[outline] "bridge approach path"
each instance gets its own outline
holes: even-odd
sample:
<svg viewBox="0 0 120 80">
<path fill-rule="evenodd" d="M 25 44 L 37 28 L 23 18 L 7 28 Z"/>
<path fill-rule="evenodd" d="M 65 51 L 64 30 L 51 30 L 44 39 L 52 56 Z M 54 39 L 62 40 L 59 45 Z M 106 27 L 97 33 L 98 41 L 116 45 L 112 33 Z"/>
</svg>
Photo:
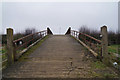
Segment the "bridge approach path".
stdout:
<svg viewBox="0 0 120 80">
<path fill-rule="evenodd" d="M 57 78 L 55 77 L 68 78 L 77 78 L 75 77 L 87 78 L 99 76 L 102 76 L 103 78 L 103 73 L 107 73 L 115 75 L 117 74 L 112 70 L 108 68 L 102 69 L 93 69 L 92 62 L 95 62 L 92 59 L 91 55 L 89 55 L 88 51 L 79 43 L 73 38 L 68 35 L 51 35 L 32 53 L 28 56 L 27 56 L 26 60 L 20 61 L 18 61 L 14 64 L 8 68 L 4 70 L 3 71 L 3 77 L 10 78 L 48 78 L 52 77 Z"/>
</svg>

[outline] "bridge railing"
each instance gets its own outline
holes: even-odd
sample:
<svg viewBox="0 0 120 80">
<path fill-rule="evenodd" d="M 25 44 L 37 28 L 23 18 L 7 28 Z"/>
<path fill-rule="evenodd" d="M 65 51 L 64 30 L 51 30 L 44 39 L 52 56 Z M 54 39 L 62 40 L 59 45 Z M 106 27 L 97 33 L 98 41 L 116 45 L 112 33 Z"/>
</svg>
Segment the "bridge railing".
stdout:
<svg viewBox="0 0 120 80">
<path fill-rule="evenodd" d="M 45 31 L 41 31 L 36 33 L 30 34 L 26 36 L 25 36 L 13 41 L 13 45 L 14 49 L 13 48 L 14 52 L 13 51 L 14 55 L 12 56 L 14 56 L 14 60 L 17 60 L 20 55 L 27 50 L 26 48 L 28 47 L 33 43 L 37 41 L 37 40 L 42 38 L 47 35 L 47 30 L 43 30 Z M 2 64 L 4 65 L 3 68 L 4 68 L 8 60 L 7 57 L 7 53 L 3 53 L 5 54 L 2 54 Z M 11 45 L 11 47 L 12 47 L 12 46 Z"/>
<path fill-rule="evenodd" d="M 66 34 L 70 35 L 69 34 L 73 36 L 75 38 L 85 47 L 96 57 L 100 58 L 102 60 L 106 63 L 109 64 L 109 60 L 108 55 L 109 57 L 108 50 L 108 39 L 107 26 L 102 26 L 101 29 L 101 36 L 100 34 L 101 40 L 99 40 L 91 36 L 84 33 L 79 32 L 75 30 L 71 30 L 71 27 L 69 27 L 69 28 L 65 34 L 68 35 Z"/>
<path fill-rule="evenodd" d="M 71 35 L 76 39 L 85 47 L 96 57 L 98 58 L 104 63 L 109 66 L 110 65 L 117 69 L 118 70 L 120 70 L 119 61 L 116 59 L 119 59 L 119 55 L 115 56 L 117 55 L 108 53 L 108 37 L 107 30 L 107 26 L 103 26 L 102 28 L 101 26 L 101 32 L 100 36 L 101 40 L 99 40 L 87 34 L 83 33 L 73 30 L 72 31 L 70 27 L 67 32 L 66 33 L 66 34 L 70 34 Z M 117 65 L 114 64 L 115 62 L 116 64 Z"/>
<path fill-rule="evenodd" d="M 28 47 L 35 42 L 40 39 L 41 39 L 47 35 L 47 30 L 43 30 L 45 31 L 41 31 L 36 33 L 30 34 L 26 36 L 13 41 L 14 49 L 14 54 L 16 54 L 14 57 L 16 60 L 19 56 L 20 55 L 22 54 L 21 52 L 21 54 L 19 53 L 23 50 L 26 51 L 24 49 Z M 18 54 L 19 54 L 18 56 L 17 54 Z"/>
<path fill-rule="evenodd" d="M 77 39 L 81 41 L 91 49 L 93 54 L 94 54 L 95 58 L 96 57 L 99 55 L 100 57 L 102 52 L 101 51 L 102 46 L 101 45 L 101 40 L 99 40 L 91 36 L 84 33 L 79 32 L 74 30 L 71 30 L 70 34 L 76 38 Z"/>
<path fill-rule="evenodd" d="M 7 30 L 7 46 L 6 50 L 7 52 L 6 53 L 2 55 L 2 69 L 6 67 L 7 65 L 11 65 L 15 61 L 25 52 L 31 47 L 41 40 L 41 39 L 50 34 L 53 34 L 51 30 L 48 28 L 46 29 L 48 30 L 45 30 L 38 32 L 27 35 L 16 40 L 13 39 L 14 37 L 13 33 L 13 29 L 9 28 Z"/>
</svg>

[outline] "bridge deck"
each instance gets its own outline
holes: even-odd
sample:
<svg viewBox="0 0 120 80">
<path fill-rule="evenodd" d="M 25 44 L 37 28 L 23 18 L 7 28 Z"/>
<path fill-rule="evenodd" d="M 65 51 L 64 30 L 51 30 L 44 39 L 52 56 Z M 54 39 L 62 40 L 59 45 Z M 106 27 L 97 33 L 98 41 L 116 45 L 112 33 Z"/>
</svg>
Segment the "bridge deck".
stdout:
<svg viewBox="0 0 120 80">
<path fill-rule="evenodd" d="M 28 56 L 27 60 L 23 61 L 21 61 L 17 62 L 10 67 L 3 71 L 3 77 L 9 77 L 26 78 L 32 78 L 49 77 L 81 77 L 86 78 L 84 77 L 89 77 L 89 78 L 94 76 L 93 73 L 93 70 L 97 70 L 98 71 L 94 72 L 99 74 L 103 71 L 102 75 L 104 72 L 116 75 L 113 71 L 108 68 L 100 70 L 94 69 L 92 69 L 92 64 L 91 66 L 92 61 L 89 58 L 91 57 L 87 57 L 90 55 L 85 56 L 86 52 L 82 45 L 77 42 L 76 40 L 71 37 L 67 36 L 69 35 L 63 36 L 58 36 L 52 35 L 54 36 L 49 36 L 49 38 L 42 43 L 40 47 L 39 47 L 32 53 Z"/>
</svg>

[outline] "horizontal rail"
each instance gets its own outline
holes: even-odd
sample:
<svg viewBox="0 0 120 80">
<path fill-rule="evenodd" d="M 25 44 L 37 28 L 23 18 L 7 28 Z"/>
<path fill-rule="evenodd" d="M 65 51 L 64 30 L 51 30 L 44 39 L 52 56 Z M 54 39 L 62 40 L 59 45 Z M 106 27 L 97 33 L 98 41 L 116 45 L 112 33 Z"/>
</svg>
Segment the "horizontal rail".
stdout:
<svg viewBox="0 0 120 80">
<path fill-rule="evenodd" d="M 14 43 L 23 39 L 33 35 L 36 34 L 44 32 L 47 32 L 47 30 L 44 30 L 39 32 L 31 34 L 30 34 L 26 36 L 13 41 Z"/>
<path fill-rule="evenodd" d="M 36 33 L 30 34 L 28 35 L 13 41 L 14 46 L 16 50 L 15 51 L 22 47 L 26 47 L 37 40 L 37 39 L 41 38 L 46 35 L 47 35 L 47 30 L 43 30 L 45 31 L 41 31 Z M 22 43 L 19 42 L 20 40 L 21 42 Z"/>
<path fill-rule="evenodd" d="M 7 58 L 3 60 L 2 63 L 6 62 L 8 59 Z"/>
<path fill-rule="evenodd" d="M 30 45 L 26 48 L 19 52 L 20 53 L 16 56 L 17 58 L 17 59 L 24 53 L 28 50 L 33 46 L 39 42 L 42 38 L 39 39 Z M 44 38 L 44 37 L 43 36 L 43 38 Z"/>
<path fill-rule="evenodd" d="M 34 38 L 30 40 L 17 47 L 16 49 L 18 49 L 23 46 L 25 45 L 34 39 Z"/>
<path fill-rule="evenodd" d="M 77 40 L 85 47 L 92 53 L 94 53 L 92 54 L 96 57 L 99 55 L 88 46 L 80 40 L 78 38 Z"/>
<path fill-rule="evenodd" d="M 101 40 L 99 40 L 87 34 L 83 33 L 73 30 L 70 31 L 70 32 L 72 36 L 73 36 L 85 47 L 91 52 L 92 52 L 95 57 L 99 55 L 101 56 Z"/>
<path fill-rule="evenodd" d="M 99 43 L 101 43 L 101 41 L 91 36 L 84 33 L 79 32 L 74 30 L 70 30 L 76 32 L 80 34 L 82 34 L 98 42 Z"/>
<path fill-rule="evenodd" d="M 30 46 L 35 42 L 40 39 L 41 39 L 45 36 L 48 35 L 47 30 L 43 30 L 45 31 L 41 31 L 36 33 L 30 34 L 28 35 L 13 41 L 14 53 L 14 60 L 17 60 L 19 57 L 20 56 L 24 53 L 20 53 L 22 52 L 20 51 L 25 52 L 23 51 L 27 49 L 28 51 L 29 46 Z M 17 54 L 18 53 L 20 54 Z"/>
</svg>

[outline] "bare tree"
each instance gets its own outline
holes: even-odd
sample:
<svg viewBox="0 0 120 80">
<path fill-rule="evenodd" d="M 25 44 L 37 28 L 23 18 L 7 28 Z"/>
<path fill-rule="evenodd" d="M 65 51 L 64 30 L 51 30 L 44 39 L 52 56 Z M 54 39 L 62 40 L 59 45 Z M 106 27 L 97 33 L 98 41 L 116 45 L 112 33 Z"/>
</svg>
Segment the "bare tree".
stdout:
<svg viewBox="0 0 120 80">
<path fill-rule="evenodd" d="M 83 33 L 90 34 L 90 30 L 86 25 L 83 25 L 79 28 L 79 32 Z"/>
<path fill-rule="evenodd" d="M 36 32 L 36 29 L 34 28 L 28 28 L 26 29 L 24 34 L 27 35 L 32 34 Z"/>
</svg>

